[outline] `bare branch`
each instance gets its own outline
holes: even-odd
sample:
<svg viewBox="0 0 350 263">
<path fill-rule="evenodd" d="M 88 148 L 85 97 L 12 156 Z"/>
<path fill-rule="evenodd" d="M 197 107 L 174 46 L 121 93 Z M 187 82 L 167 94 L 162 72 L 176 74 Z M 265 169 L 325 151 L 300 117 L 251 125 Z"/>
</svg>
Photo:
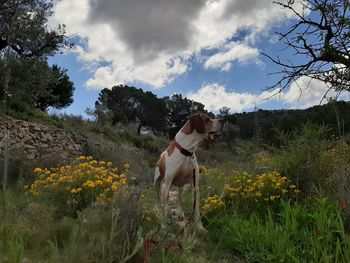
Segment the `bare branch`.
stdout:
<svg viewBox="0 0 350 263">
<path fill-rule="evenodd" d="M 288 1 L 288 3 L 274 2 L 276 4 L 290 11 L 296 16 L 298 21 L 293 24 L 290 29 L 283 33 L 277 33 L 281 42 L 282 39 L 286 47 L 281 50 L 289 49 L 293 50 L 294 54 L 290 60 L 282 60 L 279 56 L 273 57 L 265 53 L 261 54 L 268 59 L 282 68 L 280 71 L 271 73 L 269 75 L 276 74 L 280 75 L 280 80 L 276 83 L 266 89 L 279 88 L 281 92 L 299 77 L 306 76 L 323 81 L 333 89 L 338 90 L 350 90 L 350 58 L 349 54 L 350 46 L 350 22 L 349 11 L 350 3 L 346 0 L 307 0 L 303 2 Z M 295 6 L 302 4 L 302 12 Z M 301 59 L 305 62 L 300 63 Z"/>
</svg>

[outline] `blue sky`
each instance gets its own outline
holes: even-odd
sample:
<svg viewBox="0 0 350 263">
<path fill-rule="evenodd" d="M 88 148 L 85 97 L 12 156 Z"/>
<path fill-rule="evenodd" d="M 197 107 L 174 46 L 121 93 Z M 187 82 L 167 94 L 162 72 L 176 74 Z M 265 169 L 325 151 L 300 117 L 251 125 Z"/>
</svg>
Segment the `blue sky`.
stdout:
<svg viewBox="0 0 350 263">
<path fill-rule="evenodd" d="M 75 86 L 74 103 L 60 112 L 82 115 L 87 107 L 93 107 L 101 88 L 110 88 L 114 85 L 126 84 L 151 91 L 160 97 L 168 96 L 174 93 L 180 93 L 205 105 L 208 110 L 216 111 L 223 106 L 231 107 L 231 112 L 251 111 L 255 106 L 265 109 L 294 108 L 305 108 L 319 103 L 327 87 L 322 83 L 315 81 L 310 84 L 306 78 L 299 79 L 279 95 L 267 100 L 276 90 L 264 90 L 277 81 L 278 76 L 268 76 L 268 72 L 274 72 L 280 69 L 260 54 L 261 52 L 290 59 L 304 59 L 293 57 L 289 51 L 280 51 L 284 46 L 278 42 L 274 31 L 286 31 L 294 20 L 293 15 L 273 4 L 268 0 L 163 0 L 131 0 L 127 1 L 117 0 L 60 0 L 54 8 L 54 15 L 50 21 L 52 26 L 62 23 L 66 25 L 67 34 L 74 36 L 74 48 L 50 58 L 50 62 L 67 69 L 69 75 Z M 300 87 L 303 93 L 300 98 Z"/>
</svg>

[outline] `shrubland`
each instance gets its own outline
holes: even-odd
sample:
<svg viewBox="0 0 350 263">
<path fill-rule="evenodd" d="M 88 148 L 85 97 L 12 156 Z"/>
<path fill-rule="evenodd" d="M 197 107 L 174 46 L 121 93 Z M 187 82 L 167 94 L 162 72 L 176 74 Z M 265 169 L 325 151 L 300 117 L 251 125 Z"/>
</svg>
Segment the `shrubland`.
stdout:
<svg viewBox="0 0 350 263">
<path fill-rule="evenodd" d="M 197 153 L 202 177 L 200 188 L 202 220 L 208 231 L 206 236 L 198 236 L 192 223 L 192 188 L 185 189 L 183 215 L 179 215 L 186 223 L 186 231 L 177 223 L 178 219 L 171 216 L 166 222 L 155 207 L 155 193 L 152 185 L 153 169 L 159 153 L 166 147 L 168 139 L 160 135 L 137 135 L 135 128 L 107 126 L 99 126 L 94 122 L 68 116 L 45 117 L 51 119 L 52 124 L 85 135 L 88 139 L 101 142 L 87 149 L 86 155 L 79 156 L 74 160 L 64 163 L 54 159 L 51 163 L 39 163 L 30 169 L 25 165 L 21 171 L 21 159 L 12 164 L 22 175 L 1 192 L 0 262 L 141 262 L 146 258 L 150 262 L 350 262 L 349 215 L 349 192 L 348 181 L 350 148 L 343 137 L 332 136 L 326 127 L 307 124 L 289 134 L 284 134 L 279 147 L 237 139 L 228 143 L 226 136 L 214 144 L 203 143 Z M 111 143 L 122 150 L 111 151 L 106 148 Z"/>
</svg>

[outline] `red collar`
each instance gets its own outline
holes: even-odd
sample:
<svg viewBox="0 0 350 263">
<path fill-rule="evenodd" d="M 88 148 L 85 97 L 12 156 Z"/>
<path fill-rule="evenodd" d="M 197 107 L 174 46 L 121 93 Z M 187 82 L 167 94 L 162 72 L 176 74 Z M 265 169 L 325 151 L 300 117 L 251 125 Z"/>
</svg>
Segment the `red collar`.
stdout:
<svg viewBox="0 0 350 263">
<path fill-rule="evenodd" d="M 174 141 L 175 147 L 178 148 L 181 153 L 186 156 L 191 157 L 193 154 L 193 152 L 191 152 L 184 148 L 175 140 Z"/>
</svg>

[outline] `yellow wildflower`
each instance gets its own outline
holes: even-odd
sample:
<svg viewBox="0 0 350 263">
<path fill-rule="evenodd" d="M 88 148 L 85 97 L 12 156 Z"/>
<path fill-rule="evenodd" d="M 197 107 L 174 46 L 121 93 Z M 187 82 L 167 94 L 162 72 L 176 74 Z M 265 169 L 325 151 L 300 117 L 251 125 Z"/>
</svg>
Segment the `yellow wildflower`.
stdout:
<svg viewBox="0 0 350 263">
<path fill-rule="evenodd" d="M 34 173 L 36 173 L 37 174 L 42 172 L 42 169 L 38 167 L 34 169 Z"/>
<path fill-rule="evenodd" d="M 90 188 L 94 188 L 96 186 L 95 182 L 91 181 L 92 180 L 88 180 L 82 185 Z"/>
<path fill-rule="evenodd" d="M 96 180 L 95 184 L 98 185 L 103 185 L 103 181 L 101 180 Z"/>
<path fill-rule="evenodd" d="M 113 182 L 113 177 L 112 176 L 108 176 L 106 180 L 106 182 L 111 183 Z"/>
<path fill-rule="evenodd" d="M 120 186 L 119 182 L 114 182 L 111 187 L 112 190 L 114 191 L 118 190 L 119 186 Z"/>
</svg>

